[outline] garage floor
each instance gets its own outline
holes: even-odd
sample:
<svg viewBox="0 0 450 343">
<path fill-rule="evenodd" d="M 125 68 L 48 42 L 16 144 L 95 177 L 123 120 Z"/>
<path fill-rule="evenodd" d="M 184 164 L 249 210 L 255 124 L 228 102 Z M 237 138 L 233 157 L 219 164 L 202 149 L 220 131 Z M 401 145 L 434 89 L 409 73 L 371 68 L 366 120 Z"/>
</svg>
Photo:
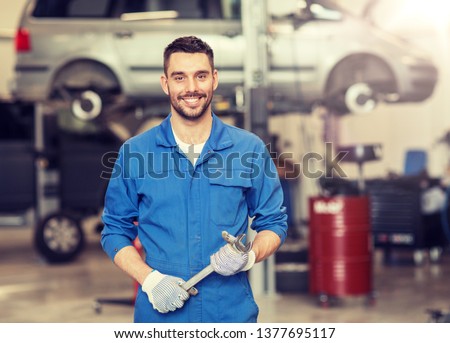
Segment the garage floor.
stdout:
<svg viewBox="0 0 450 343">
<path fill-rule="evenodd" d="M 132 322 L 132 306 L 106 304 L 101 307 L 101 313 L 96 312 L 93 306 L 97 297 L 119 299 L 131 299 L 133 292 L 133 282 L 115 267 L 99 247 L 99 235 L 88 230 L 88 244 L 86 249 L 76 261 L 66 265 L 48 265 L 41 260 L 34 250 L 32 243 L 32 231 L 28 228 L 0 228 L 0 322 L 66 322 L 70 323 L 79 322 Z M 278 294 L 270 296 L 260 296 L 256 299 L 260 309 L 260 322 L 311 323 L 327 322 L 396 323 L 426 322 L 430 320 L 426 309 L 441 309 L 446 311 L 450 309 L 450 253 L 445 250 L 440 263 L 434 264 L 427 261 L 421 266 L 415 266 L 412 262 L 411 252 L 403 252 L 396 257 L 397 261 L 385 266 L 382 262 L 382 253 L 376 250 L 374 261 L 374 286 L 377 296 L 374 306 L 365 306 L 366 297 L 344 297 L 332 306 L 325 308 L 318 306 L 317 298 L 305 293 Z"/>
</svg>

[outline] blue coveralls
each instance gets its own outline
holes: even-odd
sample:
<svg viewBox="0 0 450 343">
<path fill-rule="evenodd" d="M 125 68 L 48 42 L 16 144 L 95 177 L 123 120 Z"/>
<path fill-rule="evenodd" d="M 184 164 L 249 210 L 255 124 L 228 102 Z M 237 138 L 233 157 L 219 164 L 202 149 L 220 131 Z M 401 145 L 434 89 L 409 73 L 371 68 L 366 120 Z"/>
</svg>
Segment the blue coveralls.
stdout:
<svg viewBox="0 0 450 343">
<path fill-rule="evenodd" d="M 177 146 L 171 128 L 170 115 L 158 126 L 130 139 L 121 147 L 107 190 L 103 215 L 104 228 L 101 239 L 102 247 L 111 259 L 123 247 L 131 245 L 137 235 L 144 249 L 146 263 L 158 271 L 187 280 L 210 263 L 210 256 L 225 244 L 220 232 L 224 230 L 235 236 L 247 231 L 249 216 L 253 217 L 251 228 L 257 231 L 270 230 L 276 233 L 284 243 L 287 230 L 287 218 L 282 191 L 275 167 L 262 141 L 253 133 L 225 124 L 213 114 L 212 131 L 196 164 L 195 168 Z M 259 310 L 254 300 L 246 272 L 240 272 L 235 275 L 226 277 L 213 273 L 195 286 L 200 294 L 189 298 L 181 309 L 164 314 L 157 312 L 149 302 L 147 295 L 139 288 L 135 305 L 134 322 L 256 322 Z M 133 225 L 133 221 L 138 221 L 138 226 Z"/>
</svg>

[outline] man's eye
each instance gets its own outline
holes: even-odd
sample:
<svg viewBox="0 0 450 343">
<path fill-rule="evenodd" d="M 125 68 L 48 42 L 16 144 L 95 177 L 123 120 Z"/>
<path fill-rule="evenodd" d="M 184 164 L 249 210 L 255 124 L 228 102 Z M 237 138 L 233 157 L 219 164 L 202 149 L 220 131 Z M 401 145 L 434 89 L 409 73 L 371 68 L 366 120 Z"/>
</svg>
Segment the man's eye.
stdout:
<svg viewBox="0 0 450 343">
<path fill-rule="evenodd" d="M 208 76 L 205 74 L 201 74 L 197 76 L 199 77 L 198 78 L 200 79 L 204 79 Z"/>
<path fill-rule="evenodd" d="M 176 76 L 175 79 L 177 81 L 182 81 L 184 78 L 181 76 Z"/>
</svg>

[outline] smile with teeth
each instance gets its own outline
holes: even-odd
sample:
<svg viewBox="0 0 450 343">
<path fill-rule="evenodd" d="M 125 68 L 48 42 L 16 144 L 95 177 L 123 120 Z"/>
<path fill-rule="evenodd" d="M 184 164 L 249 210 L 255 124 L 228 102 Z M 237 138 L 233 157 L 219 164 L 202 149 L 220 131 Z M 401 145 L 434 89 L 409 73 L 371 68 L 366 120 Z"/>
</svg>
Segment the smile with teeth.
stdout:
<svg viewBox="0 0 450 343">
<path fill-rule="evenodd" d="M 186 97 L 181 97 L 182 100 L 186 103 L 190 105 L 194 105 L 198 103 L 201 99 L 204 96 L 188 96 Z"/>
</svg>

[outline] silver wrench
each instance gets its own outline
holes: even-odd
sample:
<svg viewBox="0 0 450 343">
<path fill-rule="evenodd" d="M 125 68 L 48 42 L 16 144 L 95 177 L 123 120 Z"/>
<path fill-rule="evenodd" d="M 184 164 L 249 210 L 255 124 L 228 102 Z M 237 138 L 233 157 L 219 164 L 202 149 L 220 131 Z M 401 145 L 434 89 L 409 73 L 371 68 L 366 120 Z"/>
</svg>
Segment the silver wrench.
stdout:
<svg viewBox="0 0 450 343">
<path fill-rule="evenodd" d="M 198 294 L 198 290 L 194 286 L 199 282 L 209 275 L 214 271 L 213 267 L 210 264 L 195 275 L 187 281 L 180 286 L 190 294 L 194 296 Z M 223 239 L 229 244 L 233 245 L 237 250 L 243 253 L 249 252 L 252 247 L 252 242 L 248 242 L 245 246 L 242 242 L 246 235 L 244 234 L 239 234 L 236 238 L 227 232 L 223 230 L 222 235 Z"/>
</svg>

